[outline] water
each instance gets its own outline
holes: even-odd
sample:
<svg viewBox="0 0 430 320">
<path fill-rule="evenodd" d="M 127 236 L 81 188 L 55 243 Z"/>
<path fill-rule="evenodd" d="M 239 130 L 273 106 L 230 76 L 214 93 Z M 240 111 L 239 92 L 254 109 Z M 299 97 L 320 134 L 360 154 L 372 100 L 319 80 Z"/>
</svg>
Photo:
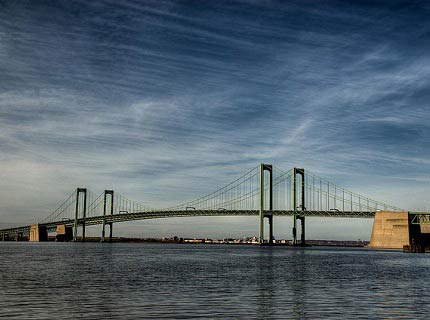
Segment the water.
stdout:
<svg viewBox="0 0 430 320">
<path fill-rule="evenodd" d="M 361 249 L 323 248 L 296 249 L 281 247 L 269 247 L 214 245 L 65 243 L 25 243 L 5 242 L 0 244 L 0 317 L 11 319 L 145 319 L 186 319 L 193 318 L 212 319 L 346 319 L 428 318 L 430 292 L 427 281 L 429 275 L 430 255 L 406 254 L 399 252 L 384 252 Z"/>
</svg>

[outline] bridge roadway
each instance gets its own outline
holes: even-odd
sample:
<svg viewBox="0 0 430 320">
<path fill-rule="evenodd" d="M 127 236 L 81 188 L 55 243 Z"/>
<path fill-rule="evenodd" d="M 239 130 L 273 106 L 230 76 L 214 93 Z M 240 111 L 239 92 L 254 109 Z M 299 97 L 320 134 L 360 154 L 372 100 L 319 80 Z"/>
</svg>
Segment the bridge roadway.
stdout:
<svg viewBox="0 0 430 320">
<path fill-rule="evenodd" d="M 104 215 L 82 218 L 78 218 L 78 225 L 82 226 L 84 222 L 86 226 L 102 224 L 104 219 L 106 223 L 113 223 L 140 220 L 161 218 L 178 217 L 209 216 L 259 216 L 259 210 L 189 210 L 175 211 L 162 210 L 158 211 L 151 211 L 127 213 L 123 213 L 103 216 Z M 369 211 L 307 211 L 279 210 L 267 211 L 264 216 L 292 216 L 295 214 L 302 215 L 306 217 L 321 217 L 344 218 L 374 218 L 375 212 Z M 75 219 L 66 219 L 58 221 L 40 224 L 40 226 L 46 226 L 48 232 L 55 232 L 57 225 L 74 226 Z M 0 240 L 4 234 L 14 234 L 16 233 L 29 234 L 30 229 L 30 225 L 0 230 Z"/>
</svg>

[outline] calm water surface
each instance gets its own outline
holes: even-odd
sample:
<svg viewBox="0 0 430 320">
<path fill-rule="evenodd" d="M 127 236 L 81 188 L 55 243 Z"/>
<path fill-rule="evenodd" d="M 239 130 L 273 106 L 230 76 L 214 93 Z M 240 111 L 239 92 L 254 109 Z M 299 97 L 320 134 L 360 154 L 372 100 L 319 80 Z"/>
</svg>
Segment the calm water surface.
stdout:
<svg viewBox="0 0 430 320">
<path fill-rule="evenodd" d="M 430 295 L 429 285 L 430 255 L 410 254 L 354 249 L 313 248 L 297 249 L 278 247 L 211 245 L 72 243 L 23 243 L 5 242 L 0 244 L 0 317 L 10 319 L 179 319 L 199 318 L 238 319 L 385 319 L 389 318 L 428 319 Z"/>
</svg>

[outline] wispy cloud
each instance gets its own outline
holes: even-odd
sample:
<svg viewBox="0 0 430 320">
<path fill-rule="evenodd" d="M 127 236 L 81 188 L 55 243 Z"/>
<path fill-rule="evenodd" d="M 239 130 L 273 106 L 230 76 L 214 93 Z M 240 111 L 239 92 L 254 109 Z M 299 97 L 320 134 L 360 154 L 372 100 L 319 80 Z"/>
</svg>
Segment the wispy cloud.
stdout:
<svg viewBox="0 0 430 320">
<path fill-rule="evenodd" d="M 38 3 L 8 2 L 0 4 L 0 178 L 4 187 L 0 195 L 0 216 L 7 222 L 41 218 L 66 194 L 79 185 L 99 190 L 113 188 L 135 199 L 153 206 L 171 205 L 201 195 L 229 182 L 232 176 L 263 161 L 282 167 L 302 166 L 347 187 L 402 207 L 408 207 L 413 199 L 416 207 L 430 206 L 426 197 L 402 198 L 405 186 L 421 195 L 430 190 L 426 185 L 429 168 L 429 69 L 428 47 L 423 39 L 430 31 L 425 3 L 416 6 L 376 5 L 370 10 L 363 4 L 349 3 L 317 4 L 310 7 L 300 2 L 216 2 L 189 6 L 183 2 L 61 2 Z"/>
</svg>

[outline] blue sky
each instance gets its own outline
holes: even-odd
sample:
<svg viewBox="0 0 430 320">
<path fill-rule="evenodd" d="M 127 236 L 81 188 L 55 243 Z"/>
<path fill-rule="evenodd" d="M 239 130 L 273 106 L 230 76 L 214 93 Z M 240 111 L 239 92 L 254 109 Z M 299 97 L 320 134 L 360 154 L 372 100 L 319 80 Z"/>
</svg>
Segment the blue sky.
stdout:
<svg viewBox="0 0 430 320">
<path fill-rule="evenodd" d="M 85 186 L 97 192 L 110 188 L 150 206 L 167 206 L 197 197 L 229 182 L 249 168 L 265 161 L 285 169 L 301 166 L 333 182 L 376 199 L 411 210 L 430 209 L 430 151 L 429 145 L 430 121 L 430 4 L 422 1 L 120 1 L 0 1 L 0 223 L 38 221 L 52 211 L 76 186 Z M 199 230 L 209 236 L 257 233 L 257 225 L 252 218 L 197 218 L 118 225 L 121 233 L 154 236 L 175 233 L 192 236 Z M 364 238 L 370 236 L 369 221 L 330 221 L 317 219 L 310 223 L 309 232 L 315 238 L 347 237 Z M 283 232 L 291 227 L 289 218 L 282 218 Z"/>
</svg>

